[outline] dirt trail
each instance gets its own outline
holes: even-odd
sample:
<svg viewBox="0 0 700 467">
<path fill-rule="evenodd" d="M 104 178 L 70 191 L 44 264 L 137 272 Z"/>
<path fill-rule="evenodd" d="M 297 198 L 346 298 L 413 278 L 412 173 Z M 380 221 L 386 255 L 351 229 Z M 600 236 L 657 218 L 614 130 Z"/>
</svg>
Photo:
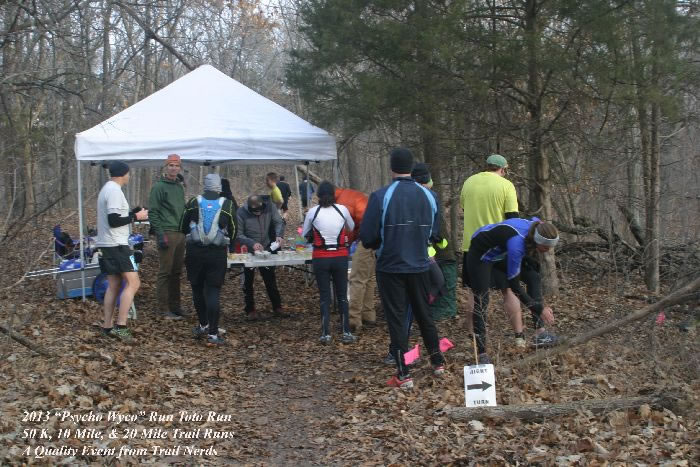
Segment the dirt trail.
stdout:
<svg viewBox="0 0 700 467">
<path fill-rule="evenodd" d="M 413 374 L 416 387 L 410 394 L 383 386 L 394 369 L 380 363 L 388 345 L 385 326 L 365 330 L 356 344 L 319 345 L 318 293 L 295 271 L 280 271 L 279 280 L 285 307 L 298 318 L 251 323 L 244 321 L 239 278 L 229 278 L 222 296 L 223 312 L 221 326 L 227 329 L 228 346 L 210 349 L 192 338 L 193 314 L 184 321 L 167 321 L 156 314 L 153 300 L 156 260 L 151 251 L 143 268 L 143 285 L 138 297 L 139 319 L 131 324 L 137 340 L 131 346 L 98 336 L 94 325 L 102 313 L 96 303 L 53 299 L 55 285 L 49 281 L 22 285 L 18 294 L 0 296 L 0 303 L 13 303 L 33 317 L 20 332 L 55 355 L 52 359 L 39 357 L 0 334 L 0 401 L 3 417 L 0 421 L 0 464 L 28 463 L 21 450 L 40 443 L 23 439 L 22 410 L 61 409 L 77 413 L 98 412 L 177 414 L 182 411 L 231 415 L 228 421 L 133 422 L 121 428 L 210 429 L 235 433 L 233 437 L 222 439 L 163 440 L 138 438 L 97 441 L 93 444 L 147 449 L 149 454 L 125 459 L 133 463 L 282 465 L 429 464 L 534 464 L 646 463 L 697 459 L 698 412 L 630 411 L 593 416 L 583 414 L 536 424 L 513 422 L 474 425 L 450 422 L 440 409 L 464 404 L 462 366 L 471 362 L 471 347 L 460 319 L 438 323 L 439 330 L 457 345 L 448 355 L 447 376 L 436 380 L 424 361 Z M 499 404 L 558 402 L 595 398 L 620 397 L 671 389 L 685 394 L 691 406 L 700 406 L 700 381 L 697 374 L 699 340 L 678 330 L 670 311 L 664 327 L 645 322 L 597 340 L 542 365 L 499 376 L 497 394 Z M 627 311 L 635 306 L 589 282 L 571 280 L 553 305 L 558 314 L 558 329 L 572 334 Z M 498 365 L 519 359 L 499 300 L 495 299 L 489 318 L 489 337 Z M 200 457 L 150 453 L 154 445 L 166 446 L 178 443 L 203 449 L 213 447 L 218 454 Z M 74 464 L 118 462 L 90 453 L 31 462 L 48 464 Z M 256 302 L 263 311 L 270 305 L 258 280 Z M 103 420 L 87 427 L 108 431 L 114 425 Z M 190 308 L 189 287 L 183 281 L 183 304 Z M 65 444 L 78 449 L 89 443 L 74 438 Z M 51 423 L 46 429 L 76 428 L 70 424 Z M 521 440 L 537 440 L 536 446 Z"/>
</svg>

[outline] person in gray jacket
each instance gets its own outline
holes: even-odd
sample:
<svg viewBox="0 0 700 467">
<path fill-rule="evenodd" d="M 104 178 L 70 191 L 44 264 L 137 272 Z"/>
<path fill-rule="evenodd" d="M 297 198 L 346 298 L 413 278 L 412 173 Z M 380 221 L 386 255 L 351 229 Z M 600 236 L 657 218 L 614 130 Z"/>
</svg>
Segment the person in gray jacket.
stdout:
<svg viewBox="0 0 700 467">
<path fill-rule="evenodd" d="M 250 252 L 269 250 L 271 244 L 273 240 L 281 244 L 283 240 L 284 224 L 278 210 L 268 202 L 265 202 L 261 196 L 255 195 L 249 197 L 246 203 L 237 210 L 237 223 L 239 230 L 238 242 Z M 244 283 L 243 287 L 245 299 L 245 310 L 247 319 L 252 321 L 269 318 L 266 314 L 256 311 L 254 299 L 254 290 L 255 268 L 259 270 L 266 288 L 267 293 L 272 305 L 273 315 L 278 317 L 289 316 L 282 309 L 280 294 L 276 283 L 275 266 L 244 269 Z"/>
</svg>

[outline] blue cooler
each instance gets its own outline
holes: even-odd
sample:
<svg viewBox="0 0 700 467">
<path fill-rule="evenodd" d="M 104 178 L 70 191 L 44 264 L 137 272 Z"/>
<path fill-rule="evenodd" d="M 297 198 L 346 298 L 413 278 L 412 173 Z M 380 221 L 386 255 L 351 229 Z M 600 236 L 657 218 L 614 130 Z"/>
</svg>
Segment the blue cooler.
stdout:
<svg viewBox="0 0 700 467">
<path fill-rule="evenodd" d="M 57 298 L 62 299 L 80 297 L 83 295 L 81 275 L 81 262 L 79 259 L 63 260 L 58 266 L 58 270 L 55 274 L 57 289 Z M 91 296 L 93 292 L 92 286 L 95 279 L 100 274 L 100 269 L 98 264 L 88 264 L 85 268 L 85 296 Z"/>
</svg>

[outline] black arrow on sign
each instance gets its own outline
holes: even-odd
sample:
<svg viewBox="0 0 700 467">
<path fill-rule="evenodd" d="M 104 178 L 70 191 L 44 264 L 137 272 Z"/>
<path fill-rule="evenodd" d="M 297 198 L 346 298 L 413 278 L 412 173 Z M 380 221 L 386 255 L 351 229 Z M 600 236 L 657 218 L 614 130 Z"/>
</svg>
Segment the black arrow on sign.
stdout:
<svg viewBox="0 0 700 467">
<path fill-rule="evenodd" d="M 473 384 L 467 385 L 467 390 L 476 390 L 480 389 L 484 391 L 493 385 L 482 380 L 482 383 L 478 384 Z"/>
</svg>

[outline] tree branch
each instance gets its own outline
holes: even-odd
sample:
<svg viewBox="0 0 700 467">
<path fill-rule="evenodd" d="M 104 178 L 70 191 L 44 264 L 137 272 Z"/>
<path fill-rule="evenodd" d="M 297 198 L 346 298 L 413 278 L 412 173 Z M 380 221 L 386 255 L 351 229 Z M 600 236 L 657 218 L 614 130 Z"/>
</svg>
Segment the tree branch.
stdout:
<svg viewBox="0 0 700 467">
<path fill-rule="evenodd" d="M 168 42 L 162 38 L 147 24 L 142 20 L 139 14 L 130 7 L 120 2 L 114 2 L 114 4 L 118 6 L 134 19 L 135 22 L 141 27 L 148 38 L 151 38 L 158 42 L 172 54 L 190 71 L 194 70 L 196 68 L 191 64 Z"/>
</svg>

